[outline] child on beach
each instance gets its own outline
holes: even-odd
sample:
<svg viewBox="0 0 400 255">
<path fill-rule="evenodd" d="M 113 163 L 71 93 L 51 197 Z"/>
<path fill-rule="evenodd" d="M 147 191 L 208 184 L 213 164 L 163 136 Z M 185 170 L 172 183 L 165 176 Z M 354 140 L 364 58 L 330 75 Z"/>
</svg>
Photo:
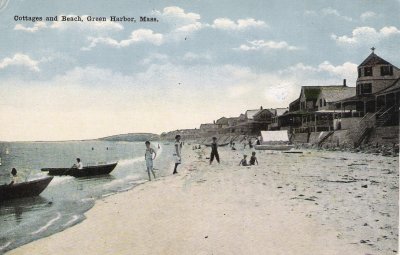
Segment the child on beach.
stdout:
<svg viewBox="0 0 400 255">
<path fill-rule="evenodd" d="M 214 156 L 219 164 L 220 163 L 218 149 L 217 138 L 215 137 L 212 138 L 213 142 L 211 144 L 211 150 L 210 161 L 210 165 L 211 165 L 214 159 Z"/>
<path fill-rule="evenodd" d="M 178 173 L 177 170 L 178 165 L 181 164 L 181 153 L 182 145 L 180 141 L 181 137 L 180 135 L 176 135 L 175 138 L 175 153 L 173 155 L 175 159 L 175 165 L 174 169 L 173 174 L 177 174 Z"/>
<path fill-rule="evenodd" d="M 258 161 L 255 155 L 256 155 L 256 152 L 252 152 L 252 155 L 250 159 L 250 165 L 255 165 L 256 162 L 258 166 Z"/>
<path fill-rule="evenodd" d="M 248 166 L 247 159 L 247 155 L 244 155 L 242 160 L 240 161 L 239 166 Z"/>
<path fill-rule="evenodd" d="M 154 179 L 156 178 L 155 175 L 153 167 L 153 161 L 156 157 L 157 155 L 153 148 L 150 147 L 150 142 L 148 141 L 145 142 L 146 147 L 145 156 L 146 165 L 149 179 L 150 182 L 151 180 L 150 170 L 152 172 Z M 153 155 L 154 153 L 154 157 L 153 159 Z"/>
</svg>

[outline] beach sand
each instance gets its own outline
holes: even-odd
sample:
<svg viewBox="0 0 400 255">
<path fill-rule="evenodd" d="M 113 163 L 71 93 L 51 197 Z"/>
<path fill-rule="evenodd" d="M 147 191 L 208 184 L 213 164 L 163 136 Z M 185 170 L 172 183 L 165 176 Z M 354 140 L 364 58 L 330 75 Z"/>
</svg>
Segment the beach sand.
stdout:
<svg viewBox="0 0 400 255">
<path fill-rule="evenodd" d="M 239 151 L 234 152 L 221 148 L 220 155 L 223 161 L 219 164 L 207 165 L 208 149 L 194 151 L 189 148 L 184 148 L 184 164 L 178 170 L 180 174 L 164 177 L 141 185 L 129 191 L 108 197 L 98 201 L 94 207 L 86 213 L 86 220 L 64 231 L 28 244 L 11 251 L 7 254 L 180 254 L 308 254 L 396 254 L 397 247 L 398 201 L 398 167 L 398 158 L 376 159 L 380 171 L 386 169 L 390 174 L 375 174 L 379 180 L 378 184 L 371 185 L 371 181 L 353 172 L 360 171 L 369 176 L 375 169 L 365 170 L 356 165 L 349 166 L 349 162 L 359 162 L 358 159 L 330 159 L 327 153 L 316 156 L 311 152 L 303 154 L 290 154 L 257 152 L 260 166 L 246 167 L 237 166 L 243 153 Z M 385 205 L 379 204 L 382 199 L 374 188 L 387 186 Z M 322 160 L 341 166 L 337 171 L 325 171 Z M 319 166 L 321 168 L 302 171 L 299 166 L 311 167 Z M 350 172 L 356 181 L 338 182 L 336 180 L 351 180 Z M 390 191 L 391 185 L 397 185 L 397 190 Z M 380 229 L 380 226 L 389 226 L 390 229 Z M 376 239 L 385 236 L 383 243 Z M 361 188 L 367 182 L 370 188 Z M 376 204 L 377 212 L 370 208 Z M 391 216 L 381 215 L 382 210 Z"/>
</svg>

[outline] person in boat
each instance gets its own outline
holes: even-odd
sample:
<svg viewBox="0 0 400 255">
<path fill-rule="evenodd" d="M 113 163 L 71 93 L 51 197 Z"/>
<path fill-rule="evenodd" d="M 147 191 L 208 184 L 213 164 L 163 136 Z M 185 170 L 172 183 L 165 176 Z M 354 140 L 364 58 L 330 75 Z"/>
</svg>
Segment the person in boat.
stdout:
<svg viewBox="0 0 400 255">
<path fill-rule="evenodd" d="M 146 147 L 145 156 L 146 165 L 149 179 L 150 182 L 151 180 L 151 176 L 150 171 L 153 175 L 154 179 L 156 178 L 153 167 L 153 161 L 156 157 L 157 155 L 154 149 L 150 147 L 150 142 L 148 141 L 145 142 Z M 153 156 L 154 154 L 154 158 Z"/>
<path fill-rule="evenodd" d="M 247 159 L 247 155 L 244 155 L 242 160 L 240 161 L 239 166 L 248 166 Z"/>
<path fill-rule="evenodd" d="M 256 156 L 256 152 L 252 152 L 252 155 L 250 159 L 250 165 L 255 165 L 256 162 L 258 166 L 258 161 Z"/>
<path fill-rule="evenodd" d="M 217 138 L 215 137 L 213 137 L 212 140 L 211 147 L 210 164 L 211 165 L 214 159 L 214 157 L 215 157 L 219 165 L 220 162 L 218 150 Z"/>
<path fill-rule="evenodd" d="M 83 164 L 80 159 L 80 158 L 75 159 L 77 160 L 77 163 L 73 165 L 73 168 L 80 169 L 80 170 L 83 169 Z"/>
<path fill-rule="evenodd" d="M 178 165 L 181 164 L 181 155 L 182 143 L 180 141 L 181 137 L 180 135 L 176 135 L 175 138 L 175 142 L 174 147 L 175 145 L 175 151 L 173 155 L 175 160 L 175 165 L 174 169 L 173 174 L 177 174 L 178 173 L 177 170 Z"/>
<path fill-rule="evenodd" d="M 11 181 L 10 185 L 16 184 L 20 182 L 19 176 L 18 176 L 16 168 L 12 168 L 11 173 L 12 177 L 12 181 Z"/>
</svg>

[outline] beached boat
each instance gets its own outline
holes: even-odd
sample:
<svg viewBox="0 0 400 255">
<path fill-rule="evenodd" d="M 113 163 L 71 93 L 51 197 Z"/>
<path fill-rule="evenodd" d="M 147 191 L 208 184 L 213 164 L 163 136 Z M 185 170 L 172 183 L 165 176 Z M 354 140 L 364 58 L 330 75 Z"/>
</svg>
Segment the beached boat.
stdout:
<svg viewBox="0 0 400 255">
<path fill-rule="evenodd" d="M 221 144 L 218 144 L 218 147 L 223 147 L 229 145 L 229 143 L 225 143 Z M 211 147 L 211 144 L 203 144 L 207 147 Z"/>
<path fill-rule="evenodd" d="M 257 150 L 277 150 L 282 151 L 289 150 L 295 147 L 293 146 L 295 145 L 290 144 L 288 136 L 287 131 L 283 130 L 281 131 L 261 131 L 262 140 L 260 145 L 256 145 L 253 147 Z"/>
<path fill-rule="evenodd" d="M 66 175 L 77 177 L 82 177 L 100 175 L 106 175 L 112 172 L 117 165 L 117 161 L 116 163 L 107 164 L 92 166 L 87 166 L 82 168 L 84 169 L 70 168 L 42 168 L 41 171 L 46 171 L 50 175 L 55 175 L 59 176 Z"/>
<path fill-rule="evenodd" d="M 0 185 L 0 201 L 1 201 L 18 198 L 37 196 L 47 187 L 53 178 L 54 177 L 47 177 L 39 179 L 38 179 L 21 183 L 12 184 Z"/>
<path fill-rule="evenodd" d="M 284 151 L 289 150 L 294 148 L 294 145 L 276 144 L 273 144 L 269 145 L 256 145 L 254 146 L 256 150 L 275 150 Z"/>
</svg>

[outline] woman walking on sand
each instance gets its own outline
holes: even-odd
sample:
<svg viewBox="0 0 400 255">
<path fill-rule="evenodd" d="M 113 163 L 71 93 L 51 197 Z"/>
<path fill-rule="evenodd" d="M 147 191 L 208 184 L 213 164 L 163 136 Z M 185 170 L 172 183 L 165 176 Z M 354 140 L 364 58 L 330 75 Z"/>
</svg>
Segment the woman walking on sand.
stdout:
<svg viewBox="0 0 400 255">
<path fill-rule="evenodd" d="M 174 169 L 173 174 L 177 174 L 178 173 L 177 170 L 178 165 L 181 164 L 181 153 L 182 145 L 180 141 L 181 137 L 180 135 L 176 135 L 175 140 L 175 151 L 173 155 L 175 159 L 175 165 Z"/>
<path fill-rule="evenodd" d="M 150 142 L 148 141 L 145 142 L 146 147 L 145 156 L 146 165 L 149 179 L 150 182 L 151 180 L 151 176 L 150 172 L 152 172 L 154 179 L 156 178 L 153 167 L 153 161 L 156 157 L 157 155 L 153 148 L 150 147 Z M 154 159 L 153 157 L 154 154 Z"/>
</svg>

